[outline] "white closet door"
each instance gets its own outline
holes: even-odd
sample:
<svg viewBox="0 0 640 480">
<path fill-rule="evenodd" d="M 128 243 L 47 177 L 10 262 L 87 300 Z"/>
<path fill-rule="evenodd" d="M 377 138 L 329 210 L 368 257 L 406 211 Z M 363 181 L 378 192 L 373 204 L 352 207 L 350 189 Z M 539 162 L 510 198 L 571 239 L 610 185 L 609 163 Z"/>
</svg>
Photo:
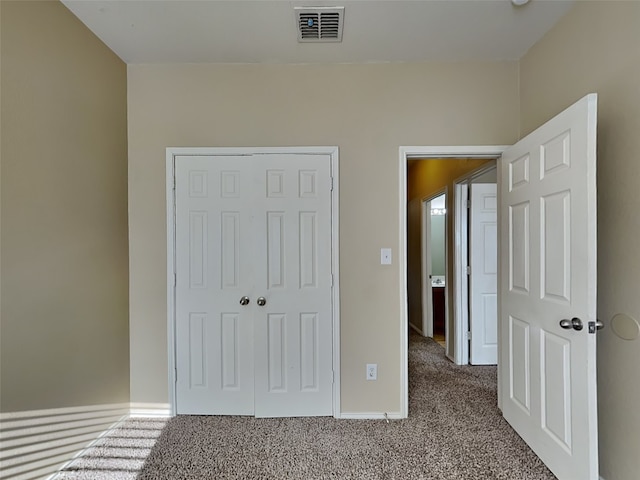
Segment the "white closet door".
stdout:
<svg viewBox="0 0 640 480">
<path fill-rule="evenodd" d="M 314 155 L 257 155 L 262 181 L 258 188 L 259 198 L 256 211 L 258 249 L 257 257 L 265 260 L 256 272 L 255 295 L 265 299 L 266 305 L 256 307 L 255 328 L 255 378 L 256 416 L 315 416 L 332 414 L 332 328 L 331 305 L 331 191 L 330 160 L 328 156 Z"/>
<path fill-rule="evenodd" d="M 254 411 L 253 312 L 250 305 L 240 305 L 241 297 L 251 295 L 255 276 L 255 263 L 251 259 L 255 253 L 252 220 L 255 193 L 251 157 L 227 157 L 185 156 L 176 158 L 176 348 L 177 374 L 177 412 L 183 414 L 221 414 L 252 415 Z"/>
<path fill-rule="evenodd" d="M 185 156 L 176 158 L 176 307 L 177 413 L 276 416 L 331 415 L 333 386 L 332 363 L 331 258 L 331 208 L 330 157 L 326 155 L 269 155 L 237 156 Z M 245 296 L 249 303 L 240 304 Z"/>
</svg>

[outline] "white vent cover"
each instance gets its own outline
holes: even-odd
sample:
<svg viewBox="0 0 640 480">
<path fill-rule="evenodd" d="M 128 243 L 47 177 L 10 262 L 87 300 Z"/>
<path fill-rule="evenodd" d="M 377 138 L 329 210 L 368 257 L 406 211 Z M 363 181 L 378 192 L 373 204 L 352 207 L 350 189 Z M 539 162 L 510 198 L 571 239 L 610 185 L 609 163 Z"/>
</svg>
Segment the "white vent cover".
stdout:
<svg viewBox="0 0 640 480">
<path fill-rule="evenodd" d="M 294 7 L 298 29 L 298 42 L 341 42 L 342 38 L 344 11 L 344 7 Z"/>
</svg>

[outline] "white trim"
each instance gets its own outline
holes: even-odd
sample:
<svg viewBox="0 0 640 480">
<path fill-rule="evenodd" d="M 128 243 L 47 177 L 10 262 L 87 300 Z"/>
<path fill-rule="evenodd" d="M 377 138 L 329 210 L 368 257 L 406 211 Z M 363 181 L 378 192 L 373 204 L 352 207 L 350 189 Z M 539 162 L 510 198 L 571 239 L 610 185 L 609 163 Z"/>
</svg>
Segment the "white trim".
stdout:
<svg viewBox="0 0 640 480">
<path fill-rule="evenodd" d="M 502 341 L 502 330 L 501 326 L 502 312 L 500 293 L 502 290 L 502 275 L 499 273 L 497 277 L 497 290 L 498 294 L 497 309 L 498 320 L 497 331 L 498 350 L 497 373 L 497 405 L 502 415 L 502 362 L 500 361 L 502 353 L 501 351 Z M 502 169 L 499 160 L 496 162 L 497 176 L 497 212 L 498 228 L 500 228 L 500 221 L 502 214 L 502 199 L 501 186 L 503 181 L 508 181 L 502 175 Z M 501 235 L 499 232 L 497 240 L 497 272 L 501 272 L 502 265 L 501 254 Z"/>
<path fill-rule="evenodd" d="M 324 154 L 338 157 L 338 146 L 300 146 L 298 147 L 166 147 L 167 157 L 186 155 L 215 156 L 236 156 L 249 155 L 272 154 L 308 154 L 313 155 Z"/>
<path fill-rule="evenodd" d="M 174 417 L 177 413 L 176 408 L 176 368 L 175 327 L 175 252 L 176 236 L 175 227 L 175 162 L 174 157 L 178 154 L 177 150 L 184 150 L 166 148 L 166 190 L 167 232 L 167 313 L 168 371 L 167 369 L 169 389 L 168 395 L 170 415 Z"/>
<path fill-rule="evenodd" d="M 431 219 L 430 208 L 426 209 L 426 205 L 436 198 L 441 196 L 445 196 L 445 210 L 449 201 L 448 187 L 445 187 L 433 194 L 426 196 L 421 199 L 421 220 L 422 224 L 420 241 L 421 243 L 421 252 L 422 310 L 422 328 L 426 336 L 432 338 L 434 334 L 433 323 L 433 289 L 428 273 L 432 268 L 430 241 L 431 237 Z M 444 235 L 445 257 L 445 292 L 444 314 L 445 320 L 444 324 L 445 332 L 445 355 L 450 358 L 447 339 L 448 329 L 448 323 L 447 321 L 449 308 L 448 305 L 448 289 L 447 285 L 449 281 L 447 277 L 448 253 L 448 226 L 449 220 L 448 211 L 445 215 Z"/>
<path fill-rule="evenodd" d="M 433 338 L 433 294 L 431 284 L 431 279 L 429 273 L 432 269 L 431 238 L 431 223 L 430 206 L 431 198 L 427 199 L 421 199 L 420 210 L 421 224 L 420 239 L 421 261 L 421 276 L 422 318 L 421 325 L 424 336 Z"/>
<path fill-rule="evenodd" d="M 472 183 L 480 177 L 485 174 L 494 169 L 497 170 L 497 157 L 484 157 L 484 158 L 496 160 L 496 163 L 492 163 L 488 162 L 478 167 L 478 168 L 468 172 L 453 180 L 454 184 L 460 183 L 464 183 L 468 181 Z M 473 157 L 475 159 L 479 157 Z M 493 183 L 492 181 L 487 183 Z"/>
<path fill-rule="evenodd" d="M 355 413 L 350 412 L 344 413 L 338 418 L 343 419 L 366 420 L 366 419 L 395 420 L 404 418 L 400 412 L 392 412 L 388 413 L 382 412 L 359 412 Z"/>
<path fill-rule="evenodd" d="M 468 276 L 466 272 L 468 260 L 468 211 L 467 207 L 468 195 L 468 185 L 464 183 L 455 183 L 454 216 L 454 260 L 453 277 L 454 293 L 454 319 L 456 332 L 468 332 L 469 328 L 468 313 Z M 469 360 L 468 340 L 465 334 L 456 335 L 454 362 L 459 365 L 467 365 Z"/>
<path fill-rule="evenodd" d="M 129 413 L 129 403 L 114 404 L 4 413 L 0 415 L 0 465 L 0 478 L 7 478 L 17 476 L 24 479 L 45 477 L 53 474 L 60 468 L 111 428 L 127 418 Z"/>
<path fill-rule="evenodd" d="M 331 204 L 331 216 L 332 230 L 331 234 L 332 268 L 332 278 L 333 282 L 332 291 L 333 340 L 333 372 L 334 377 L 333 390 L 333 412 L 335 418 L 339 418 L 341 414 L 341 360 L 340 353 L 341 349 L 340 324 L 340 289 L 339 258 L 339 153 L 338 147 L 332 147 L 330 152 L 331 158 L 331 171 L 332 181 Z"/>
<path fill-rule="evenodd" d="M 400 226 L 399 237 L 399 250 L 398 257 L 400 261 L 399 289 L 400 293 L 400 358 L 401 362 L 400 369 L 400 414 L 402 418 L 406 418 L 408 414 L 408 326 L 407 301 L 407 253 L 406 249 L 407 229 L 407 162 L 409 158 L 456 158 L 460 157 L 467 158 L 499 158 L 508 146 L 400 146 L 399 151 L 399 219 Z"/>
<path fill-rule="evenodd" d="M 130 418 L 164 418 L 173 416 L 171 412 L 171 405 L 168 403 L 131 403 L 130 414 Z"/>
<path fill-rule="evenodd" d="M 331 173 L 333 181 L 333 188 L 331 194 L 331 217 L 332 229 L 331 233 L 333 286 L 332 292 L 333 340 L 333 370 L 334 374 L 333 393 L 333 413 L 335 418 L 341 417 L 340 389 L 341 370 L 340 365 L 340 326 L 339 251 L 339 150 L 337 146 L 313 146 L 309 147 L 170 147 L 166 148 L 166 194 L 167 216 L 167 328 L 168 350 L 169 406 L 170 416 L 176 415 L 176 380 L 175 309 L 175 288 L 174 284 L 175 272 L 175 194 L 174 190 L 175 168 L 175 157 L 181 155 L 224 156 L 234 155 L 287 154 L 329 155 L 331 160 Z"/>
<path fill-rule="evenodd" d="M 408 414 L 408 311 L 407 270 L 407 250 L 406 246 L 407 236 L 407 165 L 408 151 L 412 151 L 412 147 L 400 147 L 399 152 L 399 190 L 400 198 L 399 217 L 400 221 L 398 253 L 400 273 L 399 289 L 400 293 L 400 320 L 399 324 L 400 332 L 400 369 L 399 373 L 400 383 L 400 418 L 407 418 Z"/>
<path fill-rule="evenodd" d="M 416 331 L 418 333 L 422 336 L 427 336 L 425 333 L 413 324 L 411 323 L 409 323 L 409 327 Z"/>
<path fill-rule="evenodd" d="M 445 293 L 444 291 L 445 298 L 444 302 L 445 332 L 445 356 L 453 362 L 454 360 L 452 353 L 449 348 L 450 343 L 449 340 L 449 336 L 453 334 L 449 328 L 449 313 L 450 309 L 449 304 L 449 293 L 451 281 L 448 277 L 449 253 L 449 229 L 450 215 L 449 210 L 450 198 L 447 185 L 445 188 L 445 198 L 446 200 L 445 207 L 447 211 L 445 215 Z"/>
</svg>

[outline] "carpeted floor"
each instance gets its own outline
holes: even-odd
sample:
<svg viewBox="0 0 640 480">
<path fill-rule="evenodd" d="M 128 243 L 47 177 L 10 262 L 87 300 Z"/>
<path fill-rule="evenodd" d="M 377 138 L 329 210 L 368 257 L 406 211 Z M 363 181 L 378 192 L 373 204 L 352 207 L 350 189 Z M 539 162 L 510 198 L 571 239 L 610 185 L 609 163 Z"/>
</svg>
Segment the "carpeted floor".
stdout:
<svg viewBox="0 0 640 480">
<path fill-rule="evenodd" d="M 141 480 L 196 479 L 396 479 L 400 480 L 455 479 L 551 479 L 555 478 L 502 418 L 496 406 L 496 367 L 457 366 L 445 359 L 443 348 L 435 342 L 412 333 L 410 338 L 409 361 L 410 394 L 408 419 L 388 422 L 377 420 L 338 420 L 331 418 L 302 418 L 260 419 L 240 417 L 179 416 L 170 420 L 157 440 L 137 477 Z M 135 471 L 111 469 L 112 476 L 100 476 L 85 463 L 84 471 L 94 475 L 58 477 L 67 480 L 84 478 L 129 480 Z M 155 425 L 138 421 L 138 432 L 150 432 Z M 84 473 L 81 464 L 75 474 Z M 65 474 L 74 474 L 70 468 Z"/>
<path fill-rule="evenodd" d="M 96 441 L 79 456 L 71 462 L 56 475 L 53 480 L 135 480 L 151 450 L 169 419 L 135 419 L 131 418 L 121 423 L 118 427 L 111 430 Z"/>
</svg>

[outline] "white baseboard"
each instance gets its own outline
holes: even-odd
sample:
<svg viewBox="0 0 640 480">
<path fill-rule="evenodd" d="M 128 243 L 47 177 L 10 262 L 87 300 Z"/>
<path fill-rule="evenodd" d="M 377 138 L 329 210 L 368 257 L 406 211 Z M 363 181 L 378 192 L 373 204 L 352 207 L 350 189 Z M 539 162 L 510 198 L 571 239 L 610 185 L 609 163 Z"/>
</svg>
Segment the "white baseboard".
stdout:
<svg viewBox="0 0 640 480">
<path fill-rule="evenodd" d="M 98 438 L 113 425 L 128 417 L 130 409 L 129 403 L 114 404 L 4 413 L 0 415 L 0 479 L 22 480 L 41 479 L 53 474 L 63 465 Z"/>
<path fill-rule="evenodd" d="M 167 403 L 132 403 L 130 405 L 130 417 L 136 418 L 141 417 L 141 418 L 150 417 L 166 418 L 171 416 L 171 406 Z"/>
<path fill-rule="evenodd" d="M 411 323 L 409 321 L 409 326 L 415 331 L 422 336 L 427 336 L 422 332 L 423 331 Z"/>
<path fill-rule="evenodd" d="M 400 412 L 344 412 L 335 418 L 344 419 L 379 419 L 383 420 L 387 419 L 391 420 L 402 419 Z"/>
</svg>

